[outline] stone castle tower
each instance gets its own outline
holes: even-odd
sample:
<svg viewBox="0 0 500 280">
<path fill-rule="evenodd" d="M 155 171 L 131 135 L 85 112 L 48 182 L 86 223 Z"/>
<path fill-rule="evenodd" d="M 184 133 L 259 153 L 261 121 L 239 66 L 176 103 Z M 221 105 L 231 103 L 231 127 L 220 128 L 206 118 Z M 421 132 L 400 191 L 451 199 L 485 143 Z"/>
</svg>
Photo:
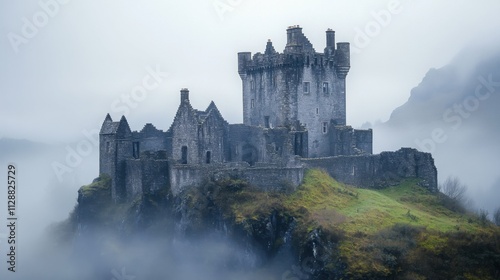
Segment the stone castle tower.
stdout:
<svg viewBox="0 0 500 280">
<path fill-rule="evenodd" d="M 298 25 L 287 28 L 287 44 L 283 53 L 277 53 L 269 40 L 263 54 L 238 53 L 238 69 L 243 85 L 244 124 L 229 124 L 212 101 L 204 111 L 192 108 L 188 88 L 180 91 L 180 103 L 175 117 L 167 131 L 160 130 L 148 122 L 140 131 L 132 131 L 123 115 L 119 121 L 113 121 L 108 113 L 100 130 L 100 174 L 106 174 L 111 177 L 112 198 L 117 202 L 131 200 L 138 195 L 169 188 L 174 196 L 189 187 L 198 186 L 209 180 L 230 176 L 245 180 L 256 186 L 266 190 L 286 190 L 297 187 L 302 181 L 305 168 L 322 168 L 339 181 L 358 186 L 373 187 L 390 184 L 403 178 L 420 178 L 434 192 L 437 187 L 437 173 L 431 155 L 410 149 L 402 149 L 397 152 L 385 152 L 379 155 L 372 155 L 372 130 L 358 130 L 346 125 L 346 77 L 350 67 L 349 43 L 335 43 L 335 33 L 330 29 L 326 31 L 326 47 L 323 53 L 317 53 Z"/>
<path fill-rule="evenodd" d="M 264 53 L 257 53 L 252 57 L 250 52 L 242 52 L 238 54 L 238 71 L 243 83 L 243 104 L 244 124 L 254 126 L 262 126 L 267 128 L 278 127 L 287 127 L 298 130 L 304 127 L 308 132 L 308 157 L 318 157 L 367 153 L 372 154 L 372 134 L 371 130 L 364 131 L 356 130 L 346 126 L 346 77 L 350 68 L 350 52 L 349 43 L 335 43 L 335 31 L 328 29 L 326 33 L 326 46 L 323 53 L 317 53 L 299 26 L 292 26 L 287 29 L 287 43 L 283 53 L 277 53 L 269 39 Z"/>
</svg>

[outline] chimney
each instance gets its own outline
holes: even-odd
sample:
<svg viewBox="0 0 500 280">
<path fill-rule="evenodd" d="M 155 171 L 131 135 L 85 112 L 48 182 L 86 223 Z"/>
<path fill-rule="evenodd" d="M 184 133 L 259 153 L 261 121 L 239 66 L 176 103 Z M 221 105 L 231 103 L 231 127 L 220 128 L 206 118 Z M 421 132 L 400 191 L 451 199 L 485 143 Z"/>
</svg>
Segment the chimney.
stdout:
<svg viewBox="0 0 500 280">
<path fill-rule="evenodd" d="M 302 37 L 302 29 L 299 25 L 295 25 L 293 26 L 289 26 L 287 30 L 287 46 L 301 45 Z"/>
<path fill-rule="evenodd" d="M 188 102 L 189 104 L 189 90 L 186 88 L 182 88 L 181 91 L 181 103 Z"/>
<path fill-rule="evenodd" d="M 335 31 L 329 28 L 326 32 L 326 47 L 334 49 L 335 47 Z"/>
</svg>

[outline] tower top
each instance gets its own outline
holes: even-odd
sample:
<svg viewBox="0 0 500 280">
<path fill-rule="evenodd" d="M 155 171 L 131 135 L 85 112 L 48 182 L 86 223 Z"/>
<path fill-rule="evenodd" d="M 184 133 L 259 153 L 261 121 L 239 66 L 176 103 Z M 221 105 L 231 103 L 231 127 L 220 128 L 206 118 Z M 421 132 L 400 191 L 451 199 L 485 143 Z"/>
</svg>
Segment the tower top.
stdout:
<svg viewBox="0 0 500 280">
<path fill-rule="evenodd" d="M 186 88 L 182 88 L 180 92 L 181 92 L 181 103 L 188 102 L 189 102 L 189 90 Z"/>
</svg>

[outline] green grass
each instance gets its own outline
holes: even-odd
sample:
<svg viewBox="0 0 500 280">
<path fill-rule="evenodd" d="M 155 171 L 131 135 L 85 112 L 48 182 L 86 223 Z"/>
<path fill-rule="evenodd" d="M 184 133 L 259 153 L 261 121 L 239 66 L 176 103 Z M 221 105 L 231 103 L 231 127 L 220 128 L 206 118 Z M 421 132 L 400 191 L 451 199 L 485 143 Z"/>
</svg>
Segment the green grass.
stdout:
<svg viewBox="0 0 500 280">
<path fill-rule="evenodd" d="M 410 251 L 416 246 L 424 257 L 437 255 L 452 250 L 451 242 L 455 242 L 455 234 L 464 234 L 468 236 L 484 235 L 489 236 L 498 235 L 498 229 L 490 224 L 485 226 L 475 217 L 451 211 L 443 206 L 439 196 L 418 185 L 418 179 L 408 179 L 399 185 L 379 190 L 361 189 L 340 183 L 330 177 L 326 172 L 319 170 L 310 170 L 306 173 L 304 181 L 297 191 L 285 198 L 284 205 L 309 230 L 319 227 L 331 232 L 342 232 L 344 237 L 339 246 L 341 256 L 348 265 L 348 272 L 354 279 L 356 275 L 364 275 L 369 278 L 375 275 L 383 277 L 393 275 L 394 269 L 384 263 L 383 256 L 387 256 L 384 248 L 399 248 Z M 407 237 L 397 229 L 400 228 L 414 230 L 414 237 Z"/>
<path fill-rule="evenodd" d="M 295 217 L 309 230 L 319 227 L 329 230 L 341 230 L 348 234 L 372 234 L 397 224 L 405 224 L 440 232 L 462 231 L 473 232 L 488 230 L 474 218 L 449 210 L 442 205 L 438 196 L 419 186 L 417 179 L 408 179 L 399 185 L 379 190 L 362 189 L 340 183 L 329 176 L 325 171 L 313 169 L 306 172 L 303 184 L 291 194 L 261 192 L 246 186 L 229 193 L 224 198 L 231 208 L 231 212 L 235 217 L 237 222 L 242 222 L 246 220 L 254 220 L 275 210 L 282 210 Z"/>
<path fill-rule="evenodd" d="M 443 207 L 439 202 L 439 198 L 422 187 L 418 186 L 418 180 L 408 180 L 399 185 L 380 190 L 359 189 L 338 182 L 331 178 L 326 172 L 319 170 L 309 170 L 306 174 L 304 181 L 300 188 L 286 199 L 285 205 L 292 210 L 296 210 L 302 207 L 306 209 L 317 224 L 327 228 L 335 227 L 344 230 L 348 233 L 361 232 L 367 234 L 371 234 L 396 224 L 407 224 L 443 232 L 458 230 L 473 231 L 481 230 L 482 226 L 475 222 L 470 223 L 468 217 L 462 214 L 453 212 Z"/>
<path fill-rule="evenodd" d="M 85 198 L 88 198 L 96 195 L 102 193 L 108 193 L 108 191 L 110 195 L 111 189 L 111 178 L 108 176 L 103 174 L 92 183 L 81 187 L 80 190 L 81 195 Z"/>
</svg>

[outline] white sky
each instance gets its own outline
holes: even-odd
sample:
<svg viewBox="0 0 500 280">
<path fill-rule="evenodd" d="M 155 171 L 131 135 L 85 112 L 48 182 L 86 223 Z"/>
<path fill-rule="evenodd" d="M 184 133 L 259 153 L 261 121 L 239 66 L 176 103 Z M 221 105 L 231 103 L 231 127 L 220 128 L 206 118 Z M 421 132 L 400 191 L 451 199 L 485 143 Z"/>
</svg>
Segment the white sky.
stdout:
<svg viewBox="0 0 500 280">
<path fill-rule="evenodd" d="M 356 127 L 367 121 L 387 120 L 392 110 L 407 101 L 411 89 L 417 85 L 429 69 L 444 66 L 463 48 L 470 45 L 487 45 L 498 37 L 500 0 L 466 1 L 436 1 L 398 0 L 364 1 L 332 0 L 324 1 L 258 0 L 211 0 L 157 1 L 117 0 L 95 1 L 67 0 L 44 19 L 46 13 L 38 1 L 0 1 L 0 137 L 23 138 L 38 141 L 76 141 L 84 137 L 81 131 L 98 129 L 108 111 L 116 121 L 121 115 L 125 104 L 120 101 L 122 95 L 130 95 L 135 86 L 140 86 L 144 77 L 148 75 L 146 67 L 157 68 L 169 74 L 158 87 L 147 92 L 145 99 L 130 106 L 127 116 L 133 130 L 140 130 L 146 122 L 151 122 L 160 129 L 167 130 L 171 123 L 179 102 L 179 89 L 189 87 L 191 102 L 195 108 L 204 109 L 213 99 L 229 123 L 242 122 L 241 83 L 237 71 L 237 51 L 263 52 L 267 39 L 272 39 L 275 49 L 281 52 L 285 46 L 287 26 L 299 24 L 318 52 L 325 47 L 325 30 L 330 27 L 336 31 L 336 40 L 351 42 L 351 50 L 357 46 L 360 51 L 351 53 L 351 70 L 347 78 L 348 123 Z M 376 14 L 386 14 L 391 1 L 397 8 L 388 21 L 376 23 Z M 24 18 L 41 26 L 23 35 L 26 24 Z M 11 42 L 12 35 L 24 38 L 16 53 Z M 359 30 L 368 30 L 370 34 L 364 45 L 359 40 Z M 42 0 L 40 3 L 53 3 L 57 0 Z M 227 10 L 216 10 L 217 3 L 221 9 L 226 5 Z"/>
</svg>

